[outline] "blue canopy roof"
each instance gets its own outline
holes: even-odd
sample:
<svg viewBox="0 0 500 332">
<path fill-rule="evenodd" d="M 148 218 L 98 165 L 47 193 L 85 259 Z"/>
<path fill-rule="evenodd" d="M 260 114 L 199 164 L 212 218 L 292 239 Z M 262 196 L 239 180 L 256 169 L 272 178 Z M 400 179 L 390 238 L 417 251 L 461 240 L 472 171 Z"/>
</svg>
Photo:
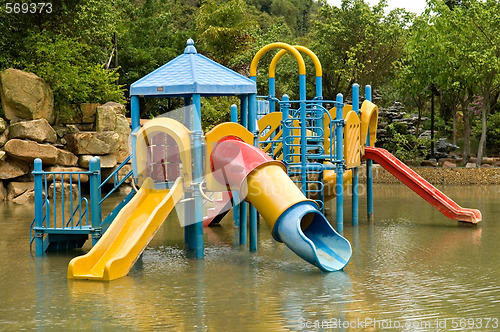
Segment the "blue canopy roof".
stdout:
<svg viewBox="0 0 500 332">
<path fill-rule="evenodd" d="M 151 96 L 182 96 L 195 94 L 216 96 L 221 95 L 230 95 L 253 94 L 257 92 L 255 82 L 248 78 L 202 55 L 197 53 L 193 40 L 189 38 L 184 53 L 152 72 L 133 83 L 130 88 L 130 95 Z"/>
</svg>

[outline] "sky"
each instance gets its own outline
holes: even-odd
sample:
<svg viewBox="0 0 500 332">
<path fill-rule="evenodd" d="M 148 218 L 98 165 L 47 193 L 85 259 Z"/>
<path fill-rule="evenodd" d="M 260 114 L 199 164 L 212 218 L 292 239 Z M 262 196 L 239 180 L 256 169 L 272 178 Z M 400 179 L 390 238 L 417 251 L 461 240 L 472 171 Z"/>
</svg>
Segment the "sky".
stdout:
<svg viewBox="0 0 500 332">
<path fill-rule="evenodd" d="M 426 0 L 387 0 L 388 7 L 387 10 L 389 11 L 396 8 L 403 8 L 408 11 L 413 12 L 417 14 L 421 14 L 425 8 L 426 4 Z M 335 6 L 340 6 L 342 0 L 328 0 L 328 3 Z M 372 6 L 373 6 L 379 2 L 379 0 L 364 0 L 367 2 Z"/>
</svg>

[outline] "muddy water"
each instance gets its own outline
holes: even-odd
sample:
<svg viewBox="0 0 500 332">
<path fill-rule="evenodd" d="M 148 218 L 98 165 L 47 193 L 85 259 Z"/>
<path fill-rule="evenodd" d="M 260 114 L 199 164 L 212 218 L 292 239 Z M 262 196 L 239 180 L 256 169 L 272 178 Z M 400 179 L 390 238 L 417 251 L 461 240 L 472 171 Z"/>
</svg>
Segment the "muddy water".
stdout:
<svg viewBox="0 0 500 332">
<path fill-rule="evenodd" d="M 183 231 L 173 214 L 157 234 L 127 277 L 111 282 L 94 282 L 66 280 L 67 265 L 71 258 L 84 252 L 55 253 L 37 259 L 30 253 L 28 228 L 34 216 L 33 207 L 21 207 L 8 204 L 0 206 L 0 331 L 37 330 L 88 330 L 107 331 L 119 329 L 129 331 L 202 331 L 371 330 L 446 330 L 470 328 L 474 330 L 494 330 L 499 327 L 500 307 L 500 186 L 474 187 L 440 187 L 443 191 L 463 206 L 478 208 L 483 212 L 483 221 L 476 226 L 458 224 L 447 219 L 404 186 L 375 184 L 375 222 L 367 223 L 364 212 L 365 200 L 360 200 L 360 226 L 353 228 L 350 224 L 350 200 L 346 197 L 344 234 L 354 247 L 352 259 L 343 272 L 324 273 L 304 262 L 281 244 L 274 241 L 266 224 L 260 223 L 258 252 L 250 255 L 246 248 L 233 246 L 235 231 L 229 219 L 223 220 L 222 226 L 208 229 L 205 236 L 205 260 L 190 259 L 183 249 Z M 332 201 L 327 215 L 334 225 L 335 205 Z"/>
</svg>

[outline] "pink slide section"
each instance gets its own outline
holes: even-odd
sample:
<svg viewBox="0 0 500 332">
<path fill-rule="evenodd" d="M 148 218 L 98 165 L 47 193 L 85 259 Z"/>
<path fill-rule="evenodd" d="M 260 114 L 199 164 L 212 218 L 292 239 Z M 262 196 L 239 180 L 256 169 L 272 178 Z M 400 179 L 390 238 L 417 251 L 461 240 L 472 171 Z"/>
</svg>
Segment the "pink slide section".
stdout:
<svg viewBox="0 0 500 332">
<path fill-rule="evenodd" d="M 366 147 L 365 152 L 364 159 L 372 159 L 383 167 L 416 193 L 437 209 L 444 215 L 449 218 L 454 220 L 472 223 L 478 223 L 482 218 L 481 212 L 476 209 L 463 208 L 456 203 L 411 169 L 389 152 L 384 149 L 372 147 Z"/>
</svg>

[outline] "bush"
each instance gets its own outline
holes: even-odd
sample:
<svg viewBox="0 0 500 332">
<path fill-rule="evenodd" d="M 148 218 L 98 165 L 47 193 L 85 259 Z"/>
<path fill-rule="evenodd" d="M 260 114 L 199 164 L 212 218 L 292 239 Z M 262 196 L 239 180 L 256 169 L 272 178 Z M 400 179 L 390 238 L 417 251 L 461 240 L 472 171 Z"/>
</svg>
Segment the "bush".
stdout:
<svg viewBox="0 0 500 332">
<path fill-rule="evenodd" d="M 418 138 L 415 136 L 408 133 L 406 124 L 402 123 L 392 123 L 387 126 L 387 133 L 388 141 L 384 144 L 384 148 L 388 150 L 398 158 L 404 161 L 415 160 L 413 161 L 421 162 L 427 155 L 430 148 L 430 140 L 422 138 Z"/>
<path fill-rule="evenodd" d="M 29 43 L 31 47 L 25 51 L 24 57 L 25 61 L 25 70 L 32 72 L 46 80 L 53 90 L 56 109 L 58 117 L 63 118 L 71 117 L 73 114 L 66 114 L 71 108 L 67 105 L 90 102 L 103 103 L 110 101 L 125 103 L 122 86 L 116 84 L 119 75 L 115 70 L 111 71 L 105 70 L 102 65 L 89 62 L 86 53 L 90 50 L 87 45 L 62 35 L 51 37 L 47 33 L 33 34 Z"/>
</svg>

